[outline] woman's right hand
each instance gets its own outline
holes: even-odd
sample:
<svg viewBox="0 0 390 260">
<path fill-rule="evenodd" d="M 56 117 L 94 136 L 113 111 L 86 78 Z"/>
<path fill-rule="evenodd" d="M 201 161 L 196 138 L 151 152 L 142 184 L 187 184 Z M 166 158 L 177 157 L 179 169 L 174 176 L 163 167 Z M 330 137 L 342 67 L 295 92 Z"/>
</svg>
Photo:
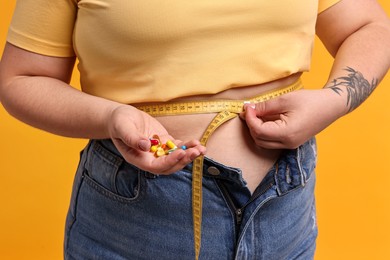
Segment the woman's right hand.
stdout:
<svg viewBox="0 0 390 260">
<path fill-rule="evenodd" d="M 111 138 L 119 151 L 123 156 L 125 160 L 144 170 L 159 174 L 169 174 L 181 169 L 197 157 L 205 153 L 205 147 L 200 145 L 199 141 L 194 140 L 186 142 L 175 140 L 157 120 L 145 113 L 131 106 L 121 104 L 102 98 L 90 95 L 73 88 L 68 84 L 72 73 L 75 59 L 74 57 L 55 57 L 39 54 L 19 48 L 7 42 L 0 64 L 0 97 L 2 104 L 10 114 L 24 122 L 40 129 L 59 135 L 70 137 L 94 139 Z M 155 134 L 159 135 L 163 143 L 171 139 L 177 146 L 186 145 L 188 150 L 177 149 L 169 155 L 156 158 L 149 150 L 150 146 L 150 138 Z"/>
<path fill-rule="evenodd" d="M 157 120 L 149 115 L 131 106 L 121 105 L 112 110 L 108 117 L 107 124 L 108 133 L 114 144 L 125 160 L 130 163 L 146 171 L 158 174 L 171 174 L 183 168 L 197 157 L 205 154 L 206 148 L 202 146 L 198 140 L 194 140 L 183 142 L 179 140 L 175 140 Z M 179 147 L 184 145 L 188 148 L 186 150 L 178 149 L 168 155 L 159 157 L 155 157 L 153 153 L 149 152 L 151 145 L 149 139 L 154 135 L 158 135 L 164 144 L 167 140 L 173 141 Z"/>
</svg>

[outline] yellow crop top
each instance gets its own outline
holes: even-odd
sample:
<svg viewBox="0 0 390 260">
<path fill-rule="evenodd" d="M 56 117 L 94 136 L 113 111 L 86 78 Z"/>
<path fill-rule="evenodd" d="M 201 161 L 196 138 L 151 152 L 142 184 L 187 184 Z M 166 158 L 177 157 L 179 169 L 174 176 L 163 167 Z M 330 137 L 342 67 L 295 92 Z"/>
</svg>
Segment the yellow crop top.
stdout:
<svg viewBox="0 0 390 260">
<path fill-rule="evenodd" d="M 254 0 L 234 1 L 230 0 L 168 1 L 153 0 L 133 1 L 111 0 L 18 0 L 7 39 L 10 43 L 24 49 L 45 55 L 64 57 L 78 55 L 82 91 L 90 94 L 125 103 L 164 101 L 179 97 L 200 94 L 213 94 L 227 89 L 263 83 L 309 69 L 317 14 L 341 0 L 321 0 L 317 1 L 301 0 Z"/>
</svg>

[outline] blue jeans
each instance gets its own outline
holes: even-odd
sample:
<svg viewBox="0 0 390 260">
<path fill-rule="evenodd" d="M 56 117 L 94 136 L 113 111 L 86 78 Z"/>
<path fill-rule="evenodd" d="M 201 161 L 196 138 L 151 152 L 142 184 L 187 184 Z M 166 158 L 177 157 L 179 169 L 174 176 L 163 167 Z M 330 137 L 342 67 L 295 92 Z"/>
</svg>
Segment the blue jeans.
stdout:
<svg viewBox="0 0 390 260">
<path fill-rule="evenodd" d="M 194 249 L 191 201 L 191 164 L 182 170 L 167 176 L 151 174 L 125 162 L 110 140 L 92 140 L 83 151 L 75 179 L 70 206 L 66 222 L 64 259 L 194 259 Z M 314 194 L 316 155 L 315 138 L 296 149 L 285 151 L 271 169 L 252 195 L 249 191 L 239 169 L 225 166 L 206 157 L 204 165 L 202 241 L 200 259 L 313 259 L 317 234 Z"/>
</svg>

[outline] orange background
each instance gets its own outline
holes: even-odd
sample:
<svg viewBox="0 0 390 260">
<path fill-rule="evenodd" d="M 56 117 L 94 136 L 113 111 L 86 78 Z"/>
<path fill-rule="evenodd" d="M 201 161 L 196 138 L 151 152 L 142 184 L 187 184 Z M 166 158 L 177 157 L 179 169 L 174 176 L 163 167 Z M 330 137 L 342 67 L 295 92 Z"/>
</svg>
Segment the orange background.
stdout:
<svg viewBox="0 0 390 260">
<path fill-rule="evenodd" d="M 315 260 L 376 259 L 390 259 L 390 137 L 390 109 L 385 106 L 390 100 L 390 75 L 388 75 L 369 99 L 353 113 L 341 119 L 318 135 L 319 155 L 319 162 L 317 170 L 317 186 L 316 190 L 319 228 L 318 248 Z M 0 105 L 0 259 L 62 259 L 64 225 L 74 173 L 78 162 L 78 153 L 87 141 L 56 136 L 28 126 L 13 119 Z M 317 39 L 314 53 L 312 71 L 304 75 L 304 82 L 307 87 L 320 88 L 327 78 L 332 60 Z M 2 0 L 0 11 L 0 49 L 4 46 L 7 30 L 16 0 Z M 380 0 L 382 5 L 390 15 L 390 4 L 388 0 Z M 78 76 L 74 75 L 72 84 L 77 87 Z"/>
</svg>

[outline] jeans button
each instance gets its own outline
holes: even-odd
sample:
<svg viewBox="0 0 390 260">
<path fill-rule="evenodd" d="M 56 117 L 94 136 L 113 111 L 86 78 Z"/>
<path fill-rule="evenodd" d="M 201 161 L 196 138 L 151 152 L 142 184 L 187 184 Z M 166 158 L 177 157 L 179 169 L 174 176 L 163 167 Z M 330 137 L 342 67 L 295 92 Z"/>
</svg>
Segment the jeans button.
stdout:
<svg viewBox="0 0 390 260">
<path fill-rule="evenodd" d="M 217 168 L 213 166 L 209 166 L 211 167 L 208 167 L 207 172 L 208 170 L 208 173 L 214 176 L 220 175 L 220 170 Z"/>
<path fill-rule="evenodd" d="M 153 179 L 157 178 L 157 175 L 154 174 L 149 172 L 145 172 L 145 177 L 149 179 Z"/>
</svg>

